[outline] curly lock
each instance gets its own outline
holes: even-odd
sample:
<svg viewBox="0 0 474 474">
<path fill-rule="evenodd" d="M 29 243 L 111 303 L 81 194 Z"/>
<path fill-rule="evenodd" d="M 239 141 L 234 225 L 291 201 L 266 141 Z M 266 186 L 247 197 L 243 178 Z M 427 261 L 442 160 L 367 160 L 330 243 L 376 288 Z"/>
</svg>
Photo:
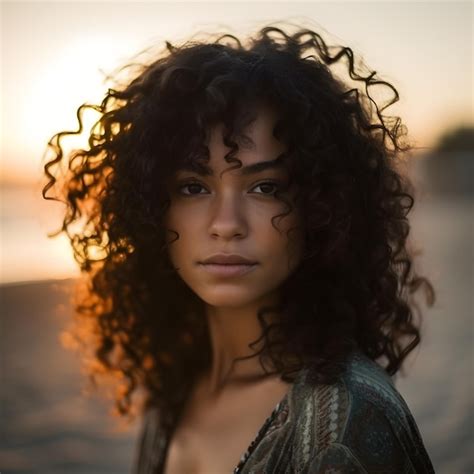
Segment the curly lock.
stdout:
<svg viewBox="0 0 474 474">
<path fill-rule="evenodd" d="M 414 254 L 407 242 L 410 226 L 407 216 L 414 204 L 414 187 L 399 166 L 409 147 L 401 142 L 407 131 L 399 117 L 384 117 L 383 110 L 398 100 L 396 88 L 373 73 L 358 73 L 351 48 L 327 45 L 320 35 L 306 28 L 290 33 L 268 25 L 244 44 L 236 37 L 227 33 L 210 41 L 189 41 L 177 47 L 168 42 L 157 60 L 143 65 L 129 83 L 109 90 L 100 105 L 83 104 L 77 111 L 79 130 L 59 132 L 47 143 L 54 156 L 43 166 L 48 180 L 42 191 L 44 199 L 59 199 L 47 195 L 48 190 L 59 183 L 59 167 L 67 161 L 67 172 L 62 179 L 61 193 L 67 206 L 62 226 L 53 236 L 66 232 L 86 283 L 75 305 L 76 327 L 74 337 L 93 352 L 89 375 L 93 381 L 98 374 L 118 374 L 123 381 L 114 404 L 121 415 L 132 413 L 132 394 L 143 389 L 145 407 L 159 407 L 164 425 L 174 423 L 196 377 L 211 364 L 211 348 L 201 301 L 183 282 L 170 264 L 163 220 L 170 202 L 166 184 L 185 161 L 199 167 L 210 157 L 204 140 L 211 124 L 225 123 L 225 142 L 231 149 L 225 160 L 237 161 L 235 136 L 252 118 L 252 104 L 263 101 L 273 105 L 280 113 L 273 135 L 289 145 L 281 157 L 288 166 L 291 181 L 298 185 L 297 203 L 304 217 L 304 253 L 300 265 L 282 286 L 278 322 L 269 325 L 262 316 L 272 308 L 262 308 L 258 313 L 263 335 L 248 347 L 264 341 L 256 356 L 269 359 L 283 380 L 291 382 L 297 369 L 308 366 L 316 383 L 333 383 L 341 372 L 348 354 L 357 349 L 380 363 L 391 376 L 398 371 L 407 355 L 420 343 L 420 322 L 416 325 L 414 313 L 422 314 L 413 297 L 422 286 L 431 305 L 435 296 L 431 282 L 413 271 Z M 83 132 L 83 112 L 90 108 L 101 115 L 90 131 L 87 147 L 64 154 L 61 138 Z M 390 92 L 391 99 L 381 107 L 369 93 L 377 85 Z M 329 66 L 346 64 L 349 80 L 339 79 Z"/>
</svg>

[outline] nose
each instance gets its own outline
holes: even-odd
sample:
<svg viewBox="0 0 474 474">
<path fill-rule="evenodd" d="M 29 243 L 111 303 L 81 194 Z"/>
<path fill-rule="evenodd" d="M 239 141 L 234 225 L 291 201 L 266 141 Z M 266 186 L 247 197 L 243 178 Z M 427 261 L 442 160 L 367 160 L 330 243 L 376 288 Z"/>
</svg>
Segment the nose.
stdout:
<svg viewBox="0 0 474 474">
<path fill-rule="evenodd" d="M 229 194 L 217 197 L 212 204 L 211 219 L 209 225 L 209 232 L 212 237 L 225 239 L 244 238 L 248 231 L 248 226 L 243 205 L 238 196 Z"/>
</svg>

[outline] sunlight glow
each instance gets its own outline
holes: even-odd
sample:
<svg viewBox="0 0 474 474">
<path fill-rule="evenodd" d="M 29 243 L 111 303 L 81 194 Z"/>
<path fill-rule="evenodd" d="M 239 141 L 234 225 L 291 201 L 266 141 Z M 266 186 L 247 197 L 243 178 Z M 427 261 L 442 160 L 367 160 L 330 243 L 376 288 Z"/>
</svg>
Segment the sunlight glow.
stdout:
<svg viewBox="0 0 474 474">
<path fill-rule="evenodd" d="M 47 142 L 53 134 L 61 130 L 73 131 L 78 128 L 76 113 L 77 108 L 85 102 L 99 104 L 108 88 L 104 83 L 106 74 L 119 65 L 117 59 L 124 50 L 124 45 L 108 37 L 86 35 L 66 44 L 51 60 L 48 64 L 44 64 L 30 87 L 26 89 L 26 94 L 16 109 L 17 122 L 23 124 L 22 128 L 13 129 L 9 137 L 9 145 L 24 143 L 25 161 L 29 155 L 37 155 L 46 148 Z M 84 138 L 68 137 L 67 141 L 73 147 L 85 146 Z M 13 155 L 14 149 L 7 150 L 6 156 Z M 85 126 L 85 133 L 92 125 L 92 121 Z M 25 129 L 28 134 L 28 141 L 24 140 Z"/>
</svg>

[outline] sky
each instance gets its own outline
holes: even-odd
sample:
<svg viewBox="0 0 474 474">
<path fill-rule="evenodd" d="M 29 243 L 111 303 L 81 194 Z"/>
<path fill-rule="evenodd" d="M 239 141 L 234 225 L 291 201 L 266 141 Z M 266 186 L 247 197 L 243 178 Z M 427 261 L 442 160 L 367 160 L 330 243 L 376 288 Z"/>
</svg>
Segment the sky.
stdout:
<svg viewBox="0 0 474 474">
<path fill-rule="evenodd" d="M 69 242 L 64 234 L 49 240 L 47 235 L 60 227 L 64 209 L 62 204 L 43 200 L 40 191 L 45 179 L 43 175 L 43 157 L 48 139 L 57 131 L 77 129 L 76 110 L 83 103 L 100 103 L 110 84 L 105 77 L 127 63 L 139 52 L 151 46 L 162 47 L 165 40 L 180 44 L 196 33 L 229 32 L 240 37 L 256 31 L 269 23 L 288 21 L 319 31 L 329 43 L 349 46 L 368 67 L 397 88 L 401 100 L 387 110 L 388 115 L 400 115 L 408 128 L 411 143 L 422 149 L 433 145 L 440 134 L 457 125 L 473 124 L 473 40 L 472 35 L 473 7 L 471 2 L 387 2 L 382 0 L 369 2 L 277 2 L 172 2 L 5 2 L 0 0 L 1 32 L 0 201 L 0 283 L 78 276 L 78 267 L 73 258 Z M 95 117 L 86 117 L 86 123 L 92 124 Z M 75 141 L 67 141 L 68 146 L 76 146 Z"/>
<path fill-rule="evenodd" d="M 229 31 L 238 34 L 252 32 L 267 23 L 286 20 L 303 23 L 327 32 L 336 43 L 349 46 L 373 69 L 396 86 L 401 96 L 400 102 L 387 111 L 400 115 L 408 127 L 413 142 L 420 147 L 431 146 L 438 135 L 448 128 L 460 124 L 473 123 L 473 91 L 472 38 L 473 8 L 471 2 L 414 2 L 410 1 L 378 2 L 235 2 L 25 2 L 1 2 L 2 156 L 2 175 L 5 180 L 36 180 L 42 171 L 41 159 L 48 139 L 59 130 L 76 128 L 75 109 L 84 102 L 99 102 L 107 89 L 104 76 L 127 62 L 137 53 L 147 47 L 163 44 L 164 40 L 177 41 L 185 40 L 197 32 Z"/>
</svg>

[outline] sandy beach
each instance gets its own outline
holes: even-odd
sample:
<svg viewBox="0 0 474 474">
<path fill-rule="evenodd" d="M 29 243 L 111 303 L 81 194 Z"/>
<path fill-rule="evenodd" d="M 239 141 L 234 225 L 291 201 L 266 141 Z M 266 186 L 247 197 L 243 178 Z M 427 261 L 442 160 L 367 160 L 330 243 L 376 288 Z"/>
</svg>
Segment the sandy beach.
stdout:
<svg viewBox="0 0 474 474">
<path fill-rule="evenodd" d="M 3 437 L 0 452 L 0 469 L 2 473 L 32 473 L 117 474 L 130 472 L 137 426 L 137 422 L 127 430 L 119 432 L 120 426 L 109 413 L 111 404 L 98 396 L 88 397 L 80 394 L 85 385 L 85 380 L 80 373 L 80 363 L 74 352 L 62 348 L 59 334 L 67 325 L 70 314 L 70 304 L 68 294 L 74 280 L 64 280 L 12 285 L 1 286 L 3 378 L 2 382 L 3 408 L 2 418 Z"/>
</svg>

